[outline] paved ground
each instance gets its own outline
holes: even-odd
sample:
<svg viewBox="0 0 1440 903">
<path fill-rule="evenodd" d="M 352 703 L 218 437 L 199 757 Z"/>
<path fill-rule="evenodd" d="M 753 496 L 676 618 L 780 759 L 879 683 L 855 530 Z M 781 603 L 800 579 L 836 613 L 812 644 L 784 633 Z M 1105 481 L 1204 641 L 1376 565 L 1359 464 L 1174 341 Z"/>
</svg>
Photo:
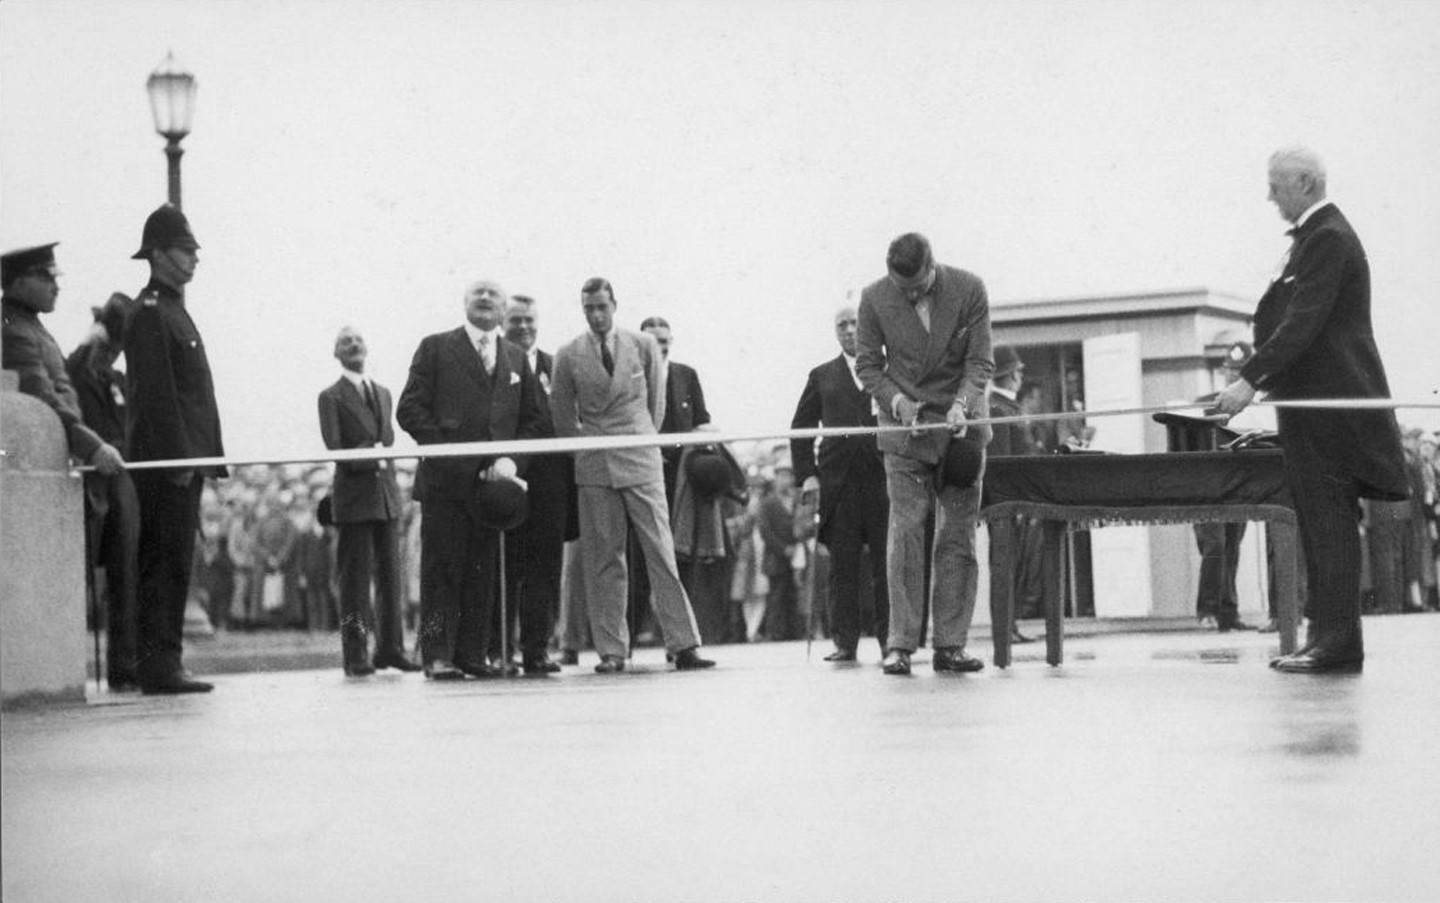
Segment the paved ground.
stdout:
<svg viewBox="0 0 1440 903">
<path fill-rule="evenodd" d="M 658 649 L 640 652 L 637 673 L 604 678 L 589 672 L 592 656 L 559 677 L 431 686 L 415 675 L 348 681 L 335 669 L 224 675 L 213 695 L 183 698 L 97 697 L 92 704 L 3 715 L 3 897 L 5 901 L 570 900 L 596 901 L 1211 900 L 1440 900 L 1440 614 L 1366 619 L 1369 661 L 1363 676 L 1287 677 L 1264 667 L 1274 637 L 1196 632 L 1081 637 L 1067 643 L 1067 664 L 1051 670 L 1033 645 L 1009 671 L 942 677 L 921 666 L 909 680 L 881 675 L 873 646 L 854 668 L 806 661 L 803 643 L 715 648 L 716 671 L 670 674 Z"/>
</svg>

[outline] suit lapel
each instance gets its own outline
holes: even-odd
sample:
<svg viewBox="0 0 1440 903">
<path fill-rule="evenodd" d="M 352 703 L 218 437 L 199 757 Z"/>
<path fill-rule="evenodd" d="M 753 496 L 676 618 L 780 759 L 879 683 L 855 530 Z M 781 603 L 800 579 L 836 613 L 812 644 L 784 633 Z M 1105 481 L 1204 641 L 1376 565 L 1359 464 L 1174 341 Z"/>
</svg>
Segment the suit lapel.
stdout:
<svg viewBox="0 0 1440 903">
<path fill-rule="evenodd" d="M 951 297 L 943 283 L 944 271 L 937 267 L 935 281 L 932 289 L 931 304 L 930 328 L 925 347 L 923 367 L 925 373 L 934 367 L 943 356 L 957 325 L 960 313 L 958 301 Z"/>
<path fill-rule="evenodd" d="M 351 410 L 361 421 L 368 426 L 372 434 L 378 432 L 379 425 L 374 413 L 366 403 L 360 390 L 347 378 L 341 377 L 338 383 L 339 396 L 343 404 Z"/>
<path fill-rule="evenodd" d="M 479 386 L 488 389 L 489 381 L 483 367 L 479 353 L 471 343 L 464 327 L 460 327 L 450 334 L 450 352 L 452 357 L 456 359 L 462 371 Z M 499 356 L 497 347 L 497 362 Z"/>
</svg>

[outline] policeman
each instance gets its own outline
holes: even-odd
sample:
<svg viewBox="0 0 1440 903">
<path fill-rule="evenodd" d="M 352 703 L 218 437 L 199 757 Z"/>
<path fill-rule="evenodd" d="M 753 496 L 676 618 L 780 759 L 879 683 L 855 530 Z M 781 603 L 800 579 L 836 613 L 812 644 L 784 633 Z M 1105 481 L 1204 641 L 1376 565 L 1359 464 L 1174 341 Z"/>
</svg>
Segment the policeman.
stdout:
<svg viewBox="0 0 1440 903">
<path fill-rule="evenodd" d="M 131 305 L 109 304 L 104 321 L 112 339 L 119 335 L 126 359 L 130 388 L 128 432 L 132 462 L 224 456 L 220 426 L 209 363 L 201 336 L 186 308 L 184 289 L 193 277 L 198 259 L 198 244 L 183 213 L 168 204 L 155 210 L 144 223 L 141 248 L 131 257 L 149 262 L 150 280 Z M 192 679 L 181 666 L 183 626 L 204 477 L 225 477 L 224 466 L 137 470 L 132 474 L 140 501 L 139 572 L 137 618 L 137 672 L 142 692 L 149 694 L 210 692 L 212 684 Z"/>
</svg>

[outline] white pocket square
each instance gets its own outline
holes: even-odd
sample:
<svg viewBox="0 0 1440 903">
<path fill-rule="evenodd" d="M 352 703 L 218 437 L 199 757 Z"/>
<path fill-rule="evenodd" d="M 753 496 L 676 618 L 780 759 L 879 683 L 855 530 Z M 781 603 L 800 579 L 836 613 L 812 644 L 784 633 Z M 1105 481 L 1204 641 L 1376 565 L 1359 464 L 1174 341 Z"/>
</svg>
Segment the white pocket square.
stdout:
<svg viewBox="0 0 1440 903">
<path fill-rule="evenodd" d="M 515 385 L 521 382 L 520 376 L 516 373 L 512 371 L 509 375 L 509 385 Z"/>
<path fill-rule="evenodd" d="M 1290 283 L 1294 281 L 1296 277 L 1293 275 L 1282 278 L 1282 283 Z"/>
</svg>

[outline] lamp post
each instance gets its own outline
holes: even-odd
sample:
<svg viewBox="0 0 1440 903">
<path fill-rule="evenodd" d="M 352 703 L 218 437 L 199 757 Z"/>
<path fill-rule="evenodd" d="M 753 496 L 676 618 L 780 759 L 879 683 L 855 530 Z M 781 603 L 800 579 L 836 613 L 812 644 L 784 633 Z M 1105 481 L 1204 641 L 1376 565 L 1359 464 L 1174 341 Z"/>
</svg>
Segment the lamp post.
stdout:
<svg viewBox="0 0 1440 903">
<path fill-rule="evenodd" d="M 196 87 L 196 81 L 193 75 L 178 66 L 172 52 L 167 52 L 167 57 L 149 77 L 146 84 L 156 131 L 167 140 L 165 150 L 168 161 L 168 202 L 177 209 L 181 208 L 180 159 L 183 153 L 179 142 L 190 133 Z"/>
</svg>

